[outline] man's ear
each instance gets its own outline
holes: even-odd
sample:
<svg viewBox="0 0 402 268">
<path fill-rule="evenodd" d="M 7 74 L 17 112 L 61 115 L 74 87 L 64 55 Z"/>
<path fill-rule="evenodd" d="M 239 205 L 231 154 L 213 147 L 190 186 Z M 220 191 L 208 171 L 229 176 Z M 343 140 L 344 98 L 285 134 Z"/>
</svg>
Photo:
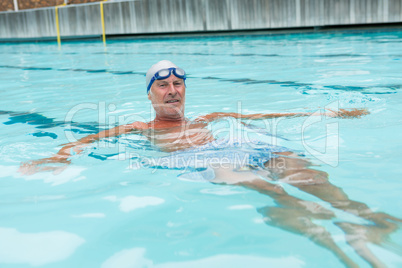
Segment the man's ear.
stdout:
<svg viewBox="0 0 402 268">
<path fill-rule="evenodd" d="M 148 99 L 151 100 L 150 93 L 149 91 L 148 95 Z"/>
</svg>

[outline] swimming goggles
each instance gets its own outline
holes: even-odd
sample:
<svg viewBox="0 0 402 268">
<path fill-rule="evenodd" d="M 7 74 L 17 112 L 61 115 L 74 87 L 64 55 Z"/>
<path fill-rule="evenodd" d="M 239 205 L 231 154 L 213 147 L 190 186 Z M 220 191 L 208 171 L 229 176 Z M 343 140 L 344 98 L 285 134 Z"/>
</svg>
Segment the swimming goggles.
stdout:
<svg viewBox="0 0 402 268">
<path fill-rule="evenodd" d="M 167 69 L 163 69 L 156 72 L 150 81 L 148 86 L 147 89 L 147 93 L 148 93 L 152 85 L 155 81 L 156 80 L 162 80 L 167 78 L 171 76 L 172 73 L 177 77 L 184 80 L 186 79 L 186 75 L 184 70 L 180 68 L 169 68 Z"/>
</svg>

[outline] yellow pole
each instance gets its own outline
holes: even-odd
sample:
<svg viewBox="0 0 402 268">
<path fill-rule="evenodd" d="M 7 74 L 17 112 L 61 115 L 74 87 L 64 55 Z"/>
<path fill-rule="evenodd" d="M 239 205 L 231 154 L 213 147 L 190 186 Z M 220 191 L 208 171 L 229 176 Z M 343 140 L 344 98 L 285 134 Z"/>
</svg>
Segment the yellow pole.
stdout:
<svg viewBox="0 0 402 268">
<path fill-rule="evenodd" d="M 103 2 L 100 2 L 100 11 L 101 15 L 102 31 L 102 38 L 104 45 L 105 47 L 106 45 L 105 29 L 104 15 L 103 6 Z"/>
<path fill-rule="evenodd" d="M 61 43 L 60 34 L 59 23 L 58 12 L 58 8 L 56 5 L 55 10 L 55 19 L 56 23 L 57 39 L 59 50 L 61 47 Z"/>
</svg>

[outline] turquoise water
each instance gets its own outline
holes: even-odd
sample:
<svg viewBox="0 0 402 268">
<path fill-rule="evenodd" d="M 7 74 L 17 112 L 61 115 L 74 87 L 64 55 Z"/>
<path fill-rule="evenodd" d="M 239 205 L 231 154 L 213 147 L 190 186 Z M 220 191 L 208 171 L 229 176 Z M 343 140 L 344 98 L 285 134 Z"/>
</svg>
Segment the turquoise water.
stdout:
<svg viewBox="0 0 402 268">
<path fill-rule="evenodd" d="M 320 169 L 329 173 L 330 182 L 342 189 L 353 200 L 367 204 L 371 209 L 402 218 L 400 207 L 402 147 L 399 134 L 402 130 L 401 90 L 402 86 L 402 32 L 336 33 L 242 37 L 126 41 L 108 41 L 106 49 L 101 42 L 79 42 L 63 43 L 59 51 L 56 43 L 0 44 L 0 204 L 0 267 L 7 267 L 245 267 L 324 267 L 342 267 L 341 262 L 328 250 L 316 245 L 306 237 L 266 224 L 257 209 L 277 205 L 270 197 L 245 188 L 184 180 L 178 177 L 182 171 L 171 169 L 134 168 L 132 154 L 149 157 L 160 155 L 141 136 L 133 135 L 103 141 L 88 148 L 83 153 L 72 158 L 72 164 L 56 173 L 41 172 L 28 176 L 17 172 L 21 163 L 50 156 L 72 139 L 79 138 L 120 123 L 152 120 L 153 114 L 145 93 L 145 72 L 154 63 L 162 59 L 171 60 L 187 71 L 186 115 L 190 118 L 213 112 L 269 113 L 286 112 L 316 112 L 325 107 L 354 108 L 367 108 L 371 114 L 359 119 L 328 119 L 317 117 L 256 121 L 253 129 L 245 129 L 234 120 L 222 120 L 211 125 L 211 130 L 218 136 L 227 136 L 231 129 L 240 133 L 248 133 L 255 138 L 304 152 Z M 360 267 L 370 267 L 345 241 L 344 232 L 333 223 L 342 220 L 358 223 L 362 220 L 330 207 L 327 203 L 285 184 L 284 189 L 293 196 L 319 204 L 337 213 L 337 219 L 316 221 L 329 230 L 337 245 Z M 389 267 L 400 267 L 402 263 L 401 251 L 370 245 L 371 251 Z M 390 240 L 402 247 L 402 232 L 398 229 L 390 235 Z M 272 135 L 254 133 L 266 129 Z"/>
</svg>

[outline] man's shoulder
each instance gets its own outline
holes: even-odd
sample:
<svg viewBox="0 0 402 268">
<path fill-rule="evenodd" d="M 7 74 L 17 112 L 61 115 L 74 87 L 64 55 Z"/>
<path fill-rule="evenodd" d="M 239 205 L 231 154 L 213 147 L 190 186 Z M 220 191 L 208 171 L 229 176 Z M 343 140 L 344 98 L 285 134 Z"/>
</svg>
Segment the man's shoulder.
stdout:
<svg viewBox="0 0 402 268">
<path fill-rule="evenodd" d="M 136 130 L 144 130 L 149 128 L 149 125 L 146 123 L 139 121 L 137 121 L 133 123 L 128 125 L 131 129 Z"/>
<path fill-rule="evenodd" d="M 195 122 L 210 121 L 211 121 L 224 117 L 236 117 L 235 115 L 237 114 L 233 113 L 217 112 L 216 112 L 215 112 L 200 116 L 194 119 Z"/>
</svg>

